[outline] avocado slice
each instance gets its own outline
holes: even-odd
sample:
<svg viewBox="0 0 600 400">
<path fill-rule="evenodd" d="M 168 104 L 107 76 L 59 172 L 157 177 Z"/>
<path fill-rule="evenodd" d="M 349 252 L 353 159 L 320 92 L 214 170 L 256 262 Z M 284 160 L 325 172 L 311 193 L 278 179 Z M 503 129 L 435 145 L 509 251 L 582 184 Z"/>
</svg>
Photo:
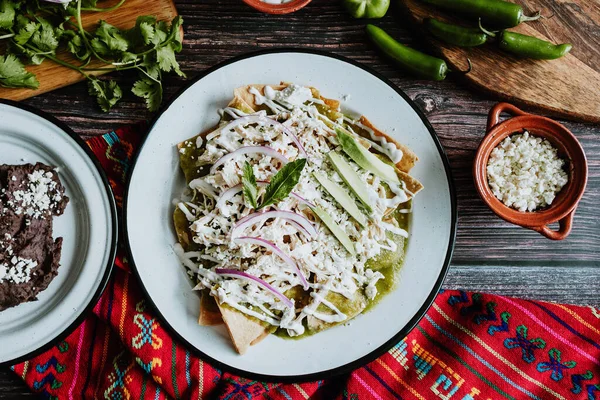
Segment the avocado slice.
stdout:
<svg viewBox="0 0 600 400">
<path fill-rule="evenodd" d="M 313 175 L 317 180 L 336 201 L 363 227 L 366 227 L 367 221 L 365 216 L 357 206 L 353 198 L 340 186 L 319 172 L 314 172 Z"/>
<path fill-rule="evenodd" d="M 340 129 L 336 128 L 337 137 L 345 153 L 362 168 L 371 172 L 385 181 L 396 183 L 400 183 L 400 180 L 396 172 L 395 167 L 387 164 L 382 161 L 374 154 L 368 151 L 365 147 L 361 145 L 351 136 Z"/>
<path fill-rule="evenodd" d="M 333 151 L 327 154 L 333 166 L 342 178 L 346 184 L 357 197 L 369 213 L 373 212 L 370 203 L 368 188 L 361 180 L 358 174 L 344 158 L 344 157 L 337 152 Z"/>
<path fill-rule="evenodd" d="M 346 249 L 351 255 L 356 255 L 353 245 L 352 241 L 339 225 L 332 219 L 330 215 L 321 208 L 317 206 L 311 208 L 312 210 L 327 227 Z"/>
</svg>

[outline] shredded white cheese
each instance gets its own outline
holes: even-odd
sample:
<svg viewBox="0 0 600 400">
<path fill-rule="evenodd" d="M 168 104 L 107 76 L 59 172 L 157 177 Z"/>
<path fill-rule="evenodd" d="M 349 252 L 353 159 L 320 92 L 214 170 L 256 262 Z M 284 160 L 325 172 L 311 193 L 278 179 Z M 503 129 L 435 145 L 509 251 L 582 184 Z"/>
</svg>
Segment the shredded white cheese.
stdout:
<svg viewBox="0 0 600 400">
<path fill-rule="evenodd" d="M 270 292 L 244 280 L 224 278 L 214 272 L 215 268 L 232 268 L 260 278 L 282 293 L 302 284 L 298 274 L 285 260 L 264 247 L 234 242 L 231 234 L 236 222 L 254 212 L 243 196 L 240 184 L 244 163 L 249 161 L 257 181 L 268 182 L 282 165 L 280 160 L 263 154 L 247 154 L 230 160 L 207 175 L 193 180 L 188 187 L 204 197 L 205 201 L 191 208 L 189 203 L 181 202 L 177 205 L 190 222 L 194 242 L 202 246 L 202 256 L 196 253 L 184 253 L 180 246 L 175 249 L 182 262 L 197 274 L 199 282 L 197 289 L 208 289 L 219 301 L 271 324 L 288 330 L 289 335 L 300 335 L 304 332 L 303 320 L 309 316 L 328 322 L 339 322 L 348 318 L 325 298 L 331 291 L 352 300 L 359 289 L 364 289 L 368 298 L 373 299 L 377 293 L 376 282 L 384 276 L 365 267 L 365 263 L 385 249 L 395 249 L 395 243 L 388 238 L 388 232 L 407 236 L 406 232 L 395 225 L 396 221 L 386 216 L 386 211 L 408 201 L 409 197 L 402 185 L 390 187 L 395 196 L 388 200 L 386 191 L 379 178 L 347 159 L 368 189 L 373 209 L 366 227 L 361 227 L 321 186 L 312 175 L 316 171 L 343 185 L 342 179 L 327 160 L 327 154 L 339 148 L 334 132 L 328 124 L 336 123 L 319 113 L 315 104 L 321 104 L 309 88 L 291 85 L 280 91 L 267 87 L 264 96 L 255 89 L 250 91 L 256 96 L 256 103 L 268 105 L 272 114 L 268 116 L 264 111 L 252 115 L 279 121 L 298 138 L 305 151 L 305 156 L 280 124 L 259 123 L 241 124 L 225 130 L 225 123 L 205 137 L 205 143 L 197 139 L 196 146 L 205 145 L 205 150 L 198 159 L 198 165 L 213 165 L 221 157 L 244 146 L 269 146 L 291 161 L 306 157 L 307 163 L 294 192 L 323 209 L 353 241 L 357 255 L 350 254 L 302 201 L 292 195 L 276 204 L 276 209 L 293 212 L 315 222 L 318 232 L 315 238 L 307 237 L 297 225 L 281 218 L 265 219 L 247 227 L 240 235 L 260 238 L 271 242 L 296 262 L 304 277 L 313 277 L 309 284 L 312 290 L 310 305 L 297 309 L 288 307 Z M 235 119 L 247 115 L 225 108 L 222 112 Z M 200 259 L 215 262 L 211 268 L 199 263 Z M 324 306 L 334 314 L 317 311 L 319 305 Z M 232 195 L 230 190 L 237 185 L 240 191 Z M 264 186 L 259 186 L 259 197 L 264 191 Z M 381 146 L 390 147 L 384 140 Z"/>
</svg>

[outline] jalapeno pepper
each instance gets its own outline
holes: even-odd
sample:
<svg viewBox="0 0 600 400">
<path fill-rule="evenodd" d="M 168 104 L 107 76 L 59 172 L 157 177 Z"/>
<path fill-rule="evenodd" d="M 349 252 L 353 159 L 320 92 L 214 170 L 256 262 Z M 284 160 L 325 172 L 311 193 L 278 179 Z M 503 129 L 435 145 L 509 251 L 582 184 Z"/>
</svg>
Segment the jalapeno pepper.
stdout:
<svg viewBox="0 0 600 400">
<path fill-rule="evenodd" d="M 424 2 L 442 8 L 473 17 L 480 17 L 485 23 L 498 28 L 507 28 L 516 26 L 523 22 L 535 20 L 541 17 L 539 12 L 532 16 L 525 16 L 522 7 L 516 4 L 501 0 L 421 0 Z"/>
<path fill-rule="evenodd" d="M 343 4 L 349 14 L 356 18 L 382 18 L 386 13 L 390 5 L 390 0 L 343 0 Z"/>
<path fill-rule="evenodd" d="M 572 46 L 570 43 L 556 45 L 550 42 L 530 36 L 514 32 L 503 30 L 499 32 L 492 32 L 483 28 L 480 20 L 479 27 L 481 31 L 492 37 L 496 37 L 498 41 L 498 46 L 503 50 L 522 58 L 543 59 L 547 60 L 556 59 L 564 56 L 571 50 Z"/>
<path fill-rule="evenodd" d="M 446 23 L 432 18 L 425 18 L 423 22 L 426 29 L 430 33 L 435 37 L 440 40 L 450 44 L 462 47 L 473 47 L 482 45 L 487 41 L 488 35 L 477 28 L 469 28 Z"/>
<path fill-rule="evenodd" d="M 547 41 L 530 36 L 514 32 L 502 31 L 499 37 L 499 47 L 503 50 L 523 58 L 542 59 L 550 60 L 562 57 L 568 53 L 572 47 L 571 43 L 567 43 L 556 45 Z"/>
<path fill-rule="evenodd" d="M 421 52 L 401 44 L 395 40 L 380 28 L 370 24 L 366 28 L 367 34 L 374 44 L 397 63 L 401 67 L 407 71 L 423 78 L 438 81 L 445 79 L 448 72 L 447 64 L 444 60 L 430 56 Z"/>
</svg>

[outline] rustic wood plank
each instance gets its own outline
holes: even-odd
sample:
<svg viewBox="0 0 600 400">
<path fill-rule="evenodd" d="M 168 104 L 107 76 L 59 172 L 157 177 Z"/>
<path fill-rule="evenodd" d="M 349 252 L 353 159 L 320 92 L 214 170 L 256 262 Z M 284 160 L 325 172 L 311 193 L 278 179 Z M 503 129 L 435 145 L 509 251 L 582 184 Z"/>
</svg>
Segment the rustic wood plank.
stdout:
<svg viewBox="0 0 600 400">
<path fill-rule="evenodd" d="M 378 55 L 366 41 L 363 30 L 364 22 L 347 17 L 336 2 L 314 0 L 311 5 L 294 14 L 285 16 L 265 16 L 234 0 L 227 1 L 209 0 L 198 2 L 188 0 L 177 2 L 178 12 L 184 17 L 186 38 L 180 59 L 184 70 L 191 79 L 206 68 L 233 56 L 257 49 L 290 46 L 323 49 L 355 59 L 375 69 L 390 79 L 403 90 L 424 110 L 437 132 L 449 156 L 457 185 L 459 204 L 459 230 L 455 256 L 457 262 L 485 262 L 502 259 L 508 262 L 535 261 L 540 264 L 560 262 L 600 265 L 600 228 L 594 221 L 594 206 L 600 199 L 600 129 L 594 125 L 569 122 L 564 123 L 582 142 L 589 159 L 590 177 L 588 188 L 576 216 L 573 234 L 564 242 L 551 242 L 534 233 L 508 224 L 495 217 L 479 199 L 473 186 L 470 169 L 475 150 L 484 133 L 487 113 L 497 99 L 470 90 L 464 82 L 451 78 L 442 82 L 427 82 L 407 76 Z M 101 134 L 117 126 L 151 117 L 140 100 L 134 97 L 126 88 L 136 78 L 134 73 L 112 74 L 125 88 L 125 98 L 119 107 L 109 114 L 101 113 L 87 95 L 85 85 L 79 84 L 28 100 L 27 103 L 42 108 L 66 122 L 84 137 Z M 398 7 L 392 7 L 391 12 L 379 24 L 404 42 L 426 49 L 406 27 L 407 20 Z M 169 77 L 165 85 L 167 97 L 178 91 L 186 82 L 181 78 Z"/>
<path fill-rule="evenodd" d="M 506 296 L 528 299 L 549 301 L 598 307 L 600 306 L 600 300 L 597 283 L 600 278 L 600 269 L 591 267 L 583 268 L 561 267 L 546 267 L 500 266 L 485 267 L 479 266 L 455 266 L 450 270 L 444 285 L 444 289 L 457 289 L 500 294 Z"/>
<path fill-rule="evenodd" d="M 461 18 L 417 0 L 403 0 L 403 4 L 413 20 L 415 30 L 421 31 L 428 39 L 437 52 L 449 61 L 450 67 L 456 70 L 466 70 L 468 56 L 475 67 L 464 79 L 481 89 L 506 100 L 535 107 L 544 112 L 569 118 L 596 122 L 600 121 L 600 8 L 596 0 L 579 0 L 576 8 L 556 0 L 541 0 L 515 1 L 523 6 L 526 15 L 532 15 L 537 9 L 554 16 L 529 23 L 524 23 L 509 30 L 557 43 L 571 42 L 574 46 L 572 51 L 560 59 L 545 61 L 521 59 L 510 54 L 500 51 L 495 43 L 467 49 L 449 45 L 426 34 L 422 26 L 423 18 L 432 17 L 454 23 L 465 25 L 469 18 Z M 471 19 L 472 24 L 476 25 L 477 20 Z"/>
<path fill-rule="evenodd" d="M 13 372 L 7 368 L 2 368 L 0 371 L 0 400 L 30 400 L 37 399 L 40 397 L 32 393 L 22 380 Z"/>
</svg>

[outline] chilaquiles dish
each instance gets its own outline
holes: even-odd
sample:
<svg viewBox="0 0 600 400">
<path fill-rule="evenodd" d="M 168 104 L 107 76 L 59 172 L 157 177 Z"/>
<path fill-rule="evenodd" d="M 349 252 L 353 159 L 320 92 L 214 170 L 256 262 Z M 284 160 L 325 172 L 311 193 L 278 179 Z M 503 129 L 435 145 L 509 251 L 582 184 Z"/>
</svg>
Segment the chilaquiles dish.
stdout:
<svg viewBox="0 0 600 400">
<path fill-rule="evenodd" d="M 408 174 L 418 158 L 411 150 L 377 130 L 364 116 L 354 120 L 341 113 L 339 101 L 323 98 L 316 89 L 292 84 L 282 84 L 274 86 L 252 85 L 236 89 L 228 107 L 220 111 L 222 117 L 218 127 L 178 144 L 180 162 L 187 184 L 187 200 L 178 202 L 173 216 L 179 243 L 175 250 L 201 295 L 199 325 L 225 324 L 236 350 L 241 354 L 270 334 L 292 338 L 304 337 L 348 321 L 369 308 L 394 287 L 404 256 L 413 197 L 422 189 L 422 185 Z"/>
</svg>

